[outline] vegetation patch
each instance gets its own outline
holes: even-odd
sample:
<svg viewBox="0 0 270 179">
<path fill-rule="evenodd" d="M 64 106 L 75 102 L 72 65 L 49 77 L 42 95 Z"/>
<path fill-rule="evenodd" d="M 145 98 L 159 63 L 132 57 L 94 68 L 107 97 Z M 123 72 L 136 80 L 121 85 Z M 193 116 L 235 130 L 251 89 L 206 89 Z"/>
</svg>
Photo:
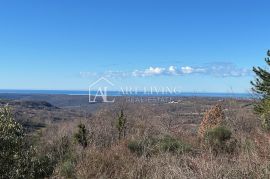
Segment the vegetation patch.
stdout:
<svg viewBox="0 0 270 179">
<path fill-rule="evenodd" d="M 188 144 L 184 142 L 172 137 L 168 135 L 166 135 L 166 136 L 162 138 L 158 141 L 158 145 L 160 149 L 164 152 L 169 152 L 181 154 L 184 153 L 191 151 L 191 145 Z"/>
<path fill-rule="evenodd" d="M 232 133 L 230 130 L 223 126 L 217 126 L 217 127 L 207 130 L 205 136 L 205 140 L 208 147 L 213 150 L 216 154 L 225 152 L 232 153 L 236 150 L 237 146 L 237 140 L 232 138 Z"/>
<path fill-rule="evenodd" d="M 182 141 L 172 137 L 168 135 L 167 135 L 160 138 L 147 138 L 143 140 L 134 140 L 129 142 L 128 145 L 129 150 L 133 153 L 135 153 L 140 156 L 143 155 L 149 156 L 153 154 L 168 152 L 176 154 L 182 154 L 191 151 L 191 145 L 188 144 Z"/>
</svg>

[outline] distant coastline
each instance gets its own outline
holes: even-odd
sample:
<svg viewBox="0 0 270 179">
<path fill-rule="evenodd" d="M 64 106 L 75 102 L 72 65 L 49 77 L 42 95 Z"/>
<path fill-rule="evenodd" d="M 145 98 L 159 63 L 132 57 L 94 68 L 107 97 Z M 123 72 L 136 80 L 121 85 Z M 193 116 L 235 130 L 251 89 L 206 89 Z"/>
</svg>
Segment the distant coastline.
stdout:
<svg viewBox="0 0 270 179">
<path fill-rule="evenodd" d="M 156 93 L 152 94 L 150 93 L 138 92 L 135 94 L 125 94 L 125 95 L 120 91 L 108 91 L 107 94 L 109 96 L 164 96 L 185 97 L 214 97 L 235 98 L 243 98 L 247 99 L 249 98 L 253 98 L 255 97 L 251 95 L 253 94 L 245 93 L 230 93 L 210 92 L 181 92 L 172 94 L 168 93 Z M 10 94 L 37 94 L 56 95 L 89 95 L 89 91 L 77 90 L 18 90 L 0 89 L 0 93 L 3 94 L 3 93 Z M 94 91 L 90 93 L 92 94 L 96 94 L 97 92 L 98 91 Z"/>
</svg>

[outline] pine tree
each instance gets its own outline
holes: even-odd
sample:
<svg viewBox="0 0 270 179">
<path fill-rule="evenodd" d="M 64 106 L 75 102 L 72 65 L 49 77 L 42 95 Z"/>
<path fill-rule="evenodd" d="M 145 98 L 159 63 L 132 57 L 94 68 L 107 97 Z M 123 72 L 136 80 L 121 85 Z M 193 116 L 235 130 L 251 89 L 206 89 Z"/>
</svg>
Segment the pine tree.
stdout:
<svg viewBox="0 0 270 179">
<path fill-rule="evenodd" d="M 80 124 L 78 125 L 78 129 L 77 134 L 76 132 L 74 136 L 76 140 L 83 148 L 86 148 L 88 145 L 87 138 L 87 134 L 88 132 L 85 125 L 84 124 Z"/>
<path fill-rule="evenodd" d="M 257 77 L 256 78 L 254 82 L 252 80 L 251 83 L 253 86 L 252 90 L 256 93 L 261 95 L 263 99 L 264 98 L 269 98 L 270 96 L 270 72 L 266 70 L 261 68 L 262 67 L 253 67 L 253 70 Z M 268 57 L 266 58 L 265 59 L 266 63 L 270 66 L 270 51 L 269 49 L 267 53 Z"/>
<path fill-rule="evenodd" d="M 126 136 L 126 116 L 125 118 L 124 113 L 122 109 L 120 113 L 118 116 L 116 126 L 118 130 L 118 139 L 121 140 L 121 138 Z"/>
<path fill-rule="evenodd" d="M 251 81 L 251 83 L 253 86 L 252 90 L 257 94 L 259 95 L 260 99 L 260 100 L 255 106 L 255 112 L 260 115 L 262 121 L 262 125 L 265 129 L 270 130 L 270 72 L 267 70 L 260 67 L 253 67 L 253 70 L 256 75 L 256 77 L 255 81 Z M 265 58 L 265 62 L 270 66 L 270 50 L 268 50 L 267 55 L 268 57 Z"/>
</svg>

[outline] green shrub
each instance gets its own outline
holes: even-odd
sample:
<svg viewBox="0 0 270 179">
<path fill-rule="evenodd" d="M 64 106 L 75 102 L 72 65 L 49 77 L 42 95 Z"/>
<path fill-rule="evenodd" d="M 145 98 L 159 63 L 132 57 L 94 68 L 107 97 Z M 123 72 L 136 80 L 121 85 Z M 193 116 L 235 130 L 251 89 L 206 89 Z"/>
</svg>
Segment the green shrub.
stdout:
<svg viewBox="0 0 270 179">
<path fill-rule="evenodd" d="M 7 107 L 0 108 L 0 176 L 3 178 L 16 178 L 20 176 L 20 172 L 23 170 L 21 162 L 22 162 L 22 158 L 24 150 L 23 148 L 24 140 L 24 134 L 22 126 L 13 119 L 10 108 L 6 106 Z"/>
<path fill-rule="evenodd" d="M 136 141 L 137 140 L 131 141 L 129 142 L 128 145 L 129 150 L 133 153 L 135 153 L 140 156 L 144 154 L 147 156 L 149 156 L 153 154 L 156 150 L 156 148 L 157 140 L 153 138 L 145 138 L 147 139 Z"/>
<path fill-rule="evenodd" d="M 159 146 L 161 150 L 165 152 L 182 153 L 187 152 L 191 150 L 191 146 L 181 141 L 171 137 L 172 136 L 167 136 L 163 137 L 163 138 L 159 140 Z"/>
<path fill-rule="evenodd" d="M 232 134 L 230 130 L 222 126 L 219 126 L 208 130 L 206 133 L 206 138 L 208 141 L 208 142 L 212 143 L 216 143 L 220 144 L 225 142 L 226 141 L 230 139 Z"/>
<path fill-rule="evenodd" d="M 120 113 L 118 116 L 116 123 L 116 127 L 118 131 L 118 138 L 120 141 L 123 136 L 123 139 L 126 135 L 126 118 L 122 109 Z"/>
<path fill-rule="evenodd" d="M 232 132 L 228 129 L 222 126 L 218 126 L 218 127 L 213 128 L 206 131 L 205 138 L 206 144 L 216 153 L 224 152 L 233 153 L 237 147 L 237 141 L 236 139 L 232 139 Z"/>
<path fill-rule="evenodd" d="M 42 178 L 49 177 L 53 174 L 54 170 L 55 167 L 57 163 L 57 159 L 55 159 L 52 155 L 48 154 L 47 155 L 43 155 L 37 156 L 33 158 L 32 159 L 32 171 L 33 169 L 31 176 L 32 174 L 33 178 Z"/>
<path fill-rule="evenodd" d="M 75 133 L 74 137 L 77 142 L 84 148 L 86 148 L 88 145 L 87 138 L 87 134 L 88 132 L 85 125 L 84 124 L 80 124 L 78 125 L 78 129 L 77 133 Z"/>
<path fill-rule="evenodd" d="M 270 130 L 270 98 L 264 98 L 266 99 L 262 99 L 259 103 L 255 105 L 255 111 L 258 115 L 259 114 L 261 121 L 262 128 L 268 131 Z"/>
<path fill-rule="evenodd" d="M 74 178 L 76 160 L 76 156 L 73 148 L 69 138 L 66 136 L 61 138 L 61 143 L 62 143 L 60 147 L 59 148 L 62 153 L 60 159 L 60 174 L 65 178 Z"/>
<path fill-rule="evenodd" d="M 155 154 L 161 152 L 169 152 L 177 154 L 180 154 L 191 151 L 191 146 L 185 143 L 170 136 L 165 136 L 161 138 L 147 138 L 143 140 L 139 141 L 130 141 L 128 145 L 128 147 L 130 151 L 137 154 L 138 155 L 143 155 L 150 156 L 153 154 Z"/>
<path fill-rule="evenodd" d="M 66 160 L 70 158 L 72 150 L 71 147 L 71 140 L 68 136 L 63 136 L 58 139 L 54 140 L 50 144 L 46 143 L 37 143 L 35 147 L 30 150 L 30 165 L 28 168 L 28 178 L 47 178 L 51 176 L 54 173 L 55 169 L 61 162 Z"/>
<path fill-rule="evenodd" d="M 8 106 L 0 108 L 0 178 L 30 178 L 47 178 L 51 176 L 54 172 L 55 168 L 59 162 L 69 159 L 71 155 L 71 140 L 66 136 L 59 139 L 55 140 L 51 143 L 43 143 L 39 141 L 36 135 L 31 136 L 31 135 L 26 136 L 24 133 L 23 127 L 13 119 L 13 117 L 10 109 Z M 65 164 L 67 169 L 69 164 Z M 85 134 L 84 130 L 82 133 Z"/>
</svg>

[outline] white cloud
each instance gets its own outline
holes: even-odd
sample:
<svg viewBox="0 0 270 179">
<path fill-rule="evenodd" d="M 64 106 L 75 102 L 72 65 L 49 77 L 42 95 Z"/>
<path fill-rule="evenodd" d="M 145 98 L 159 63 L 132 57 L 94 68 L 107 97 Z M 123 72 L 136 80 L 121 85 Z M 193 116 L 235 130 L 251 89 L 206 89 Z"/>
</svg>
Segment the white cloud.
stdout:
<svg viewBox="0 0 270 179">
<path fill-rule="evenodd" d="M 160 75 L 164 73 L 165 72 L 165 68 L 155 67 L 148 67 L 150 68 L 146 69 L 143 71 L 136 70 L 132 72 L 132 76 L 138 77 L 140 76 L 144 77 L 147 76 L 151 76 Z"/>
<path fill-rule="evenodd" d="M 200 66 L 183 66 L 177 67 L 172 65 L 167 68 L 161 67 L 152 67 L 152 66 L 146 69 L 142 70 L 135 70 L 130 72 L 116 71 L 108 71 L 103 73 L 81 72 L 80 76 L 84 77 L 89 76 L 97 76 L 114 77 L 112 78 L 120 77 L 120 78 L 133 76 L 134 77 L 140 77 L 159 76 L 163 75 L 172 76 L 189 75 L 196 74 L 207 75 L 217 77 L 238 77 L 247 76 L 251 74 L 252 73 L 251 69 L 241 68 L 239 68 L 234 65 L 230 63 L 210 63 Z"/>
<path fill-rule="evenodd" d="M 251 74 L 251 69 L 241 68 L 236 67 L 234 64 L 228 63 L 211 63 L 200 66 L 183 66 L 178 68 L 175 66 L 170 66 L 167 68 L 159 67 L 155 67 L 155 68 L 151 67 L 147 69 L 142 71 L 136 70 L 131 74 L 133 74 L 132 76 L 146 76 L 167 75 L 184 75 L 199 74 L 212 76 L 219 77 L 236 77 L 247 76 Z"/>
<path fill-rule="evenodd" d="M 251 69 L 243 68 L 239 68 L 234 65 L 230 63 L 211 63 L 206 66 L 206 69 L 205 74 L 210 75 L 217 77 L 239 77 L 251 75 L 252 72 Z"/>
<path fill-rule="evenodd" d="M 168 70 L 169 73 L 172 74 L 176 74 L 177 72 L 177 68 L 174 66 L 170 66 Z"/>
<path fill-rule="evenodd" d="M 181 67 L 181 72 L 185 74 L 189 74 L 193 72 L 195 70 L 193 68 L 189 66 L 184 66 L 186 67 Z"/>
<path fill-rule="evenodd" d="M 166 68 L 154 67 L 156 68 L 151 67 L 150 68 L 145 70 L 145 74 L 147 75 L 151 75 L 149 76 L 154 75 L 159 75 L 163 73 L 165 69 Z"/>
</svg>

